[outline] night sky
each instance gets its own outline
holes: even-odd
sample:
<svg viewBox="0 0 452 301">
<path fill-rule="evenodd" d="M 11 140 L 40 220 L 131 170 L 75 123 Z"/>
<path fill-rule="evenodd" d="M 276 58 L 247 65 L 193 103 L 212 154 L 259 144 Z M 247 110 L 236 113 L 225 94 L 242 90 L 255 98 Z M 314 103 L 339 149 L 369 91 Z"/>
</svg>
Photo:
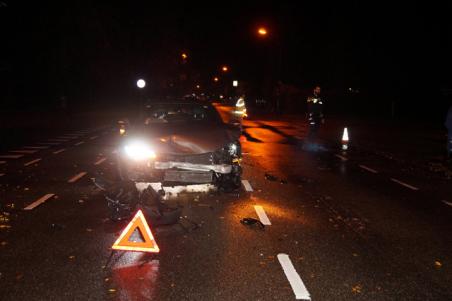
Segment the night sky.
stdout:
<svg viewBox="0 0 452 301">
<path fill-rule="evenodd" d="M 2 31 L 2 41 L 0 65 L 3 104 L 10 105 L 19 102 L 51 105 L 62 93 L 80 102 L 115 101 L 126 98 L 133 92 L 136 79 L 141 76 L 147 78 L 156 87 L 176 82 L 181 73 L 187 73 L 192 81 L 208 86 L 212 77 L 221 74 L 219 67 L 224 64 L 230 66 L 231 71 L 225 80 L 236 78 L 255 86 L 281 81 L 306 90 L 318 83 L 332 91 L 341 91 L 347 87 L 356 87 L 373 95 L 421 96 L 452 88 L 451 70 L 452 64 L 452 23 L 449 16 L 450 6 L 408 4 L 395 6 L 389 3 L 375 2 L 371 5 L 361 1 L 331 4 L 314 1 L 263 2 L 245 3 L 225 1 L 206 4 L 195 4 L 191 2 L 157 5 L 150 1 L 124 1 L 113 4 L 105 1 L 61 1 L 52 3 L 37 1 L 33 3 L 1 0 L 0 5 L 0 19 Z M 270 34 L 264 39 L 258 37 L 255 31 L 260 24 L 266 26 Z M 181 64 L 180 54 L 185 51 L 190 57 L 186 64 Z"/>
</svg>

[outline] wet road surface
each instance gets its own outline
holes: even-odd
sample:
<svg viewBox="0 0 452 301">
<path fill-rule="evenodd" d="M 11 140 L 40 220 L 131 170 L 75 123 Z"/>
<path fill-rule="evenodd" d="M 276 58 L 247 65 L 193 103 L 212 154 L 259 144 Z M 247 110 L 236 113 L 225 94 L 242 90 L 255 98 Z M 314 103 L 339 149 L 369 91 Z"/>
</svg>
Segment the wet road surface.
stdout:
<svg viewBox="0 0 452 301">
<path fill-rule="evenodd" d="M 174 201 L 183 208 L 183 221 L 177 225 L 152 228 L 161 253 L 112 252 L 111 247 L 129 221 L 113 222 L 109 220 L 103 193 L 89 179 L 98 174 L 114 178 L 116 169 L 113 151 L 117 139 L 113 125 L 68 130 L 37 140 L 33 139 L 0 154 L 0 300 L 292 300 L 296 299 L 329 300 L 452 300 L 452 257 L 452 186 L 450 181 L 426 172 L 414 171 L 385 157 L 352 149 L 343 154 L 335 141 L 321 141 L 322 149 L 310 152 L 300 144 L 306 133 L 304 122 L 281 120 L 249 120 L 244 123 L 243 148 L 244 185 L 237 193 L 200 193 L 182 195 Z M 266 229 L 241 224 L 240 220 L 246 217 L 261 219 Z"/>
</svg>

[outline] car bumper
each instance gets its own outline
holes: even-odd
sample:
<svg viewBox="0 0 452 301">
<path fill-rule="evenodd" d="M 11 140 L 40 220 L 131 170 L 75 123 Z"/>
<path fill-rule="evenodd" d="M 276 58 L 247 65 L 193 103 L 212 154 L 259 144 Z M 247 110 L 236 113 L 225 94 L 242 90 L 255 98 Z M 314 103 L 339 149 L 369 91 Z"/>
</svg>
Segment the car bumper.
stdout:
<svg viewBox="0 0 452 301">
<path fill-rule="evenodd" d="M 185 184 L 197 184 L 214 183 L 219 174 L 230 174 L 233 169 L 232 165 L 224 164 L 196 164 L 184 162 L 178 162 L 168 161 L 164 162 L 159 161 L 143 163 L 120 162 L 120 170 L 121 178 L 137 182 L 159 182 Z"/>
</svg>

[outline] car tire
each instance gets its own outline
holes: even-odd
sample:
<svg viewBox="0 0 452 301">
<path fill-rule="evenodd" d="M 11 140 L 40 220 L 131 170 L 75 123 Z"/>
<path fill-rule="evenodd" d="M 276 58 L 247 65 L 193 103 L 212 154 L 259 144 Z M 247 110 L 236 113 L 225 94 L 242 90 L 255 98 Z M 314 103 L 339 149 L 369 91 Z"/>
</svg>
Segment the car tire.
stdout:
<svg viewBox="0 0 452 301">
<path fill-rule="evenodd" d="M 221 175 L 219 180 L 218 187 L 220 191 L 227 192 L 231 192 L 236 190 L 240 188 L 241 182 L 241 178 L 242 170 L 241 166 L 237 164 L 238 165 L 233 165 L 233 169 L 230 174 L 227 174 Z"/>
</svg>

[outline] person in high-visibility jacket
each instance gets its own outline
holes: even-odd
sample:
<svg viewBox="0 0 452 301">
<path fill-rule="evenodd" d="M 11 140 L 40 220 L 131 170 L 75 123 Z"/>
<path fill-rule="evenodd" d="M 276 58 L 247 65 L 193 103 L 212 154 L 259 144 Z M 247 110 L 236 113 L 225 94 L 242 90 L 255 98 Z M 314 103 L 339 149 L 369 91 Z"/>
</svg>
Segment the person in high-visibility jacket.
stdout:
<svg viewBox="0 0 452 301">
<path fill-rule="evenodd" d="M 316 86 L 313 91 L 313 94 L 307 98 L 307 109 L 308 129 L 309 127 L 308 135 L 308 139 L 312 139 L 316 138 L 318 130 L 320 129 L 320 125 L 324 123 L 323 106 L 323 97 L 321 97 L 321 90 L 320 86 Z"/>
<path fill-rule="evenodd" d="M 448 112 L 446 117 L 445 124 L 444 124 L 448 131 L 447 140 L 447 154 L 448 158 L 452 158 L 452 104 L 449 108 Z"/>
</svg>

